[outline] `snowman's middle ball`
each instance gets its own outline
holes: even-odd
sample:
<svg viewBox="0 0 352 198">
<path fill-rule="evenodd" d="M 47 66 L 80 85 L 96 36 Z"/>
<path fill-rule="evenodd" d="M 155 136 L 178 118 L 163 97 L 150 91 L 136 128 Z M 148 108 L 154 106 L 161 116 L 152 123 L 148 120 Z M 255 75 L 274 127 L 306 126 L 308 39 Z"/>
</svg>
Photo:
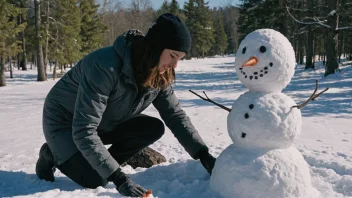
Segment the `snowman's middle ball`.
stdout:
<svg viewBox="0 0 352 198">
<path fill-rule="evenodd" d="M 241 95 L 233 104 L 232 109 L 227 118 L 228 132 L 233 142 L 236 147 L 255 148 L 265 148 L 270 149 L 287 148 L 291 146 L 294 141 L 298 138 L 301 132 L 302 121 L 300 109 L 295 108 L 291 108 L 297 104 L 288 96 L 282 93 L 275 93 L 253 92 L 249 91 Z"/>
</svg>

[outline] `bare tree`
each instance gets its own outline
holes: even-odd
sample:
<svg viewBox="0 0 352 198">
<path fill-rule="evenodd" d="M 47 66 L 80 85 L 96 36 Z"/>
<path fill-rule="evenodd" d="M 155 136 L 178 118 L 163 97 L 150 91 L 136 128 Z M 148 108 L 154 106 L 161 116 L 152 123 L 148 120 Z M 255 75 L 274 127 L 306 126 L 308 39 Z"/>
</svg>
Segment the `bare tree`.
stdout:
<svg viewBox="0 0 352 198">
<path fill-rule="evenodd" d="M 128 29 L 125 15 L 125 11 L 122 2 L 118 1 L 114 1 L 114 3 L 108 0 L 104 0 L 104 1 L 100 10 L 101 21 L 108 27 L 108 31 L 106 31 L 105 36 L 105 41 L 104 46 L 107 46 L 112 45 L 118 35 L 122 33 Z"/>
<path fill-rule="evenodd" d="M 138 29 L 142 31 L 142 32 L 146 32 L 151 25 L 154 16 L 154 12 L 155 12 L 152 8 L 150 0 L 133 0 L 128 6 L 124 5 L 121 1 L 114 1 L 104 0 L 101 7 L 100 12 L 101 19 L 104 24 L 108 27 L 108 31 L 106 31 L 105 40 L 104 46 L 108 46 L 113 44 L 116 39 L 116 37 L 130 29 Z"/>
<path fill-rule="evenodd" d="M 151 23 L 153 16 L 153 11 L 150 0 L 132 0 L 130 7 L 128 10 L 128 18 L 127 18 L 129 22 L 132 26 L 132 28 L 141 30 L 142 32 L 146 32 L 151 25 Z"/>
</svg>

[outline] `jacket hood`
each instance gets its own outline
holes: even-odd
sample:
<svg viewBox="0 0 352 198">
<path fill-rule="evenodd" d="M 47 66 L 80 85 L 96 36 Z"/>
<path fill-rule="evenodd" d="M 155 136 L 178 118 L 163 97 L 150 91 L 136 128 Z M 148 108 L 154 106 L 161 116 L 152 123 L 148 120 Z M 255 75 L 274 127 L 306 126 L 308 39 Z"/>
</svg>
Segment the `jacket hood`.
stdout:
<svg viewBox="0 0 352 198">
<path fill-rule="evenodd" d="M 123 61 L 122 72 L 124 74 L 127 76 L 135 83 L 133 70 L 132 63 L 132 43 L 133 39 L 137 36 L 144 36 L 144 35 L 141 31 L 134 29 L 128 31 L 117 37 L 113 44 L 114 49 Z"/>
</svg>

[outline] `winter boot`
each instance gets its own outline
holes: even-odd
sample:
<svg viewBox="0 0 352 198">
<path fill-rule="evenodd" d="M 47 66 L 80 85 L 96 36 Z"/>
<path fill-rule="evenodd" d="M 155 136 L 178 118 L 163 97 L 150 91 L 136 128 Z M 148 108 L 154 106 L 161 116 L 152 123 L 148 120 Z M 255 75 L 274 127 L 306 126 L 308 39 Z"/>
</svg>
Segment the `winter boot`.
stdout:
<svg viewBox="0 0 352 198">
<path fill-rule="evenodd" d="M 41 148 L 39 154 L 39 158 L 36 164 L 36 173 L 39 178 L 48 181 L 54 182 L 55 180 L 54 176 L 55 168 L 54 157 L 47 143 L 44 143 Z"/>
</svg>

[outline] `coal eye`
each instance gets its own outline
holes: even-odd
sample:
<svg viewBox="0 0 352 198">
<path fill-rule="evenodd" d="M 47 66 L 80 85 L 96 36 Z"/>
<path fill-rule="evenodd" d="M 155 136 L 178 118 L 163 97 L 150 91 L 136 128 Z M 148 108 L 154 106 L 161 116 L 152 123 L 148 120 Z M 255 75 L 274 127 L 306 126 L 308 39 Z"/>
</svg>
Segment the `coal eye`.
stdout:
<svg viewBox="0 0 352 198">
<path fill-rule="evenodd" d="M 242 50 L 242 54 L 245 54 L 246 50 L 246 48 L 245 46 Z"/>
<path fill-rule="evenodd" d="M 266 53 L 266 47 L 265 46 L 261 46 L 260 48 L 260 52 L 264 53 L 265 51 Z"/>
</svg>

